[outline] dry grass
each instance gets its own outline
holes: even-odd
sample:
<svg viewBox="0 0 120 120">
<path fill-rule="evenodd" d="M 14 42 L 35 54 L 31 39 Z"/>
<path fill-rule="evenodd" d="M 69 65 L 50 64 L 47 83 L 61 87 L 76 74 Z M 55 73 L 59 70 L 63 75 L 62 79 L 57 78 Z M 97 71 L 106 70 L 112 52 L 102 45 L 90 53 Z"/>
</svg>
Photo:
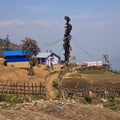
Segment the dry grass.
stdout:
<svg viewBox="0 0 120 120">
<path fill-rule="evenodd" d="M 83 80 L 85 80 L 83 81 L 93 85 L 107 85 L 108 84 L 115 85 L 119 86 L 118 85 L 120 86 L 120 75 L 118 74 L 117 74 L 110 72 L 102 72 L 104 73 L 97 74 L 93 73 L 95 74 L 90 74 L 76 73 L 72 73 L 66 74 L 66 78 L 69 79 L 67 78 L 71 78 L 75 80 L 75 79 L 79 79 L 80 81 Z"/>
<path fill-rule="evenodd" d="M 50 100 L 50 104 L 48 107 L 44 107 L 44 109 L 38 109 L 42 106 L 47 104 L 45 103 L 41 104 L 37 103 L 37 106 L 35 105 L 28 107 L 27 106 L 24 110 L 22 106 L 20 109 L 16 110 L 12 108 L 8 110 L 1 110 L 0 108 L 0 119 L 3 120 L 9 119 L 18 120 L 67 120 L 108 120 L 106 119 L 113 120 L 119 120 L 120 116 L 118 113 L 114 112 L 111 110 L 90 105 L 72 104 L 68 104 L 67 102 L 56 104 L 53 105 Z M 53 70 L 47 70 L 45 65 L 41 65 L 34 67 L 35 76 L 29 76 L 28 73 L 26 65 L 22 68 L 17 67 L 13 66 L 3 66 L 3 62 L 0 61 L 0 82 L 15 82 L 22 83 L 26 81 L 29 82 L 36 83 L 43 82 L 46 86 L 47 92 L 49 97 L 51 98 L 55 98 L 56 91 L 55 90 L 52 86 L 54 81 L 57 79 L 59 71 L 60 71 L 62 66 L 57 65 L 56 67 L 55 65 Z M 73 86 L 78 85 L 82 85 L 88 84 L 86 85 L 93 84 L 106 84 L 110 83 L 115 84 L 119 84 L 120 82 L 120 75 L 119 75 L 112 73 L 92 74 L 86 74 L 80 73 L 72 72 L 63 76 L 62 77 L 62 81 L 65 85 L 69 85 Z"/>
<path fill-rule="evenodd" d="M 0 119 L 3 120 L 9 119 L 10 120 L 119 120 L 120 116 L 120 114 L 108 109 L 103 108 L 99 106 L 91 105 L 85 105 L 77 103 L 73 101 L 69 102 L 69 101 L 49 101 L 34 101 L 36 102 L 28 103 L 19 104 L 14 107 L 7 110 L 0 109 Z"/>
<path fill-rule="evenodd" d="M 10 66 L 22 68 L 29 68 L 30 67 L 29 62 L 19 62 L 21 63 L 17 62 L 13 62 L 15 63 L 9 63 L 6 65 Z"/>
</svg>

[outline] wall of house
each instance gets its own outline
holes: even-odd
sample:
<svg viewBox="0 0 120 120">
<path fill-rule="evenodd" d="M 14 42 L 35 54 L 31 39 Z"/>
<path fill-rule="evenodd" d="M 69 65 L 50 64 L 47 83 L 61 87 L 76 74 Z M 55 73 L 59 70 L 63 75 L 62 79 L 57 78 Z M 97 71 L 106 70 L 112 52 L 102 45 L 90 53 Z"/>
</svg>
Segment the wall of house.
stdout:
<svg viewBox="0 0 120 120">
<path fill-rule="evenodd" d="M 25 67 L 29 68 L 29 62 L 28 58 L 25 57 L 27 56 L 8 56 L 6 57 L 7 61 L 7 65 L 9 66 L 20 67 Z"/>
<path fill-rule="evenodd" d="M 38 64 L 46 64 L 46 58 L 38 58 Z"/>
<path fill-rule="evenodd" d="M 88 67 L 91 66 L 102 66 L 103 65 L 102 61 L 95 61 L 93 62 L 84 62 L 84 65 L 85 63 Z"/>
<path fill-rule="evenodd" d="M 51 57 L 50 55 L 46 60 L 46 64 L 49 65 L 50 65 L 51 59 L 52 61 L 52 63 L 53 65 L 58 64 L 59 60 L 59 58 L 54 55 Z"/>
<path fill-rule="evenodd" d="M 30 60 L 25 56 L 8 56 L 7 58 L 7 62 L 28 62 Z"/>
<path fill-rule="evenodd" d="M 57 56 L 53 55 L 52 57 L 50 56 L 46 58 L 38 58 L 38 64 L 43 64 L 51 66 L 50 65 L 52 59 L 52 63 L 53 65 L 58 64 L 59 60 L 59 58 Z"/>
</svg>

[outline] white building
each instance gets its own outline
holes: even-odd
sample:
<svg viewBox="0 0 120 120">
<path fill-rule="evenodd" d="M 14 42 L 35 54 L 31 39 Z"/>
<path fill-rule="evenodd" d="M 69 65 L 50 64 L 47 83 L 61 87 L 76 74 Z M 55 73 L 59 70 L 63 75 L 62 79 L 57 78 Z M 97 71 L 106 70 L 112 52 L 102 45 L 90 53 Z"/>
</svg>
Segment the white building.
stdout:
<svg viewBox="0 0 120 120">
<path fill-rule="evenodd" d="M 92 62 L 84 62 L 85 65 L 87 65 L 87 67 L 94 66 L 102 66 L 103 65 L 102 61 L 94 61 Z"/>
</svg>

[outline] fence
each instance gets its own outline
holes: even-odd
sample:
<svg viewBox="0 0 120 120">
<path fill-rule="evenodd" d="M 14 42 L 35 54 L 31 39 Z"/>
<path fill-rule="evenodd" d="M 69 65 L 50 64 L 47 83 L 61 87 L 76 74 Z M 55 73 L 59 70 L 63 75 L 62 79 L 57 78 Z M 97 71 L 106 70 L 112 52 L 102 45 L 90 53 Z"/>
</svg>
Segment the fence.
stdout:
<svg viewBox="0 0 120 120">
<path fill-rule="evenodd" d="M 75 98 L 83 98 L 83 97 L 91 95 L 92 97 L 99 98 L 104 97 L 111 98 L 112 96 L 116 97 L 120 97 L 120 87 L 115 87 L 105 88 L 101 87 L 103 88 L 99 87 L 94 87 L 90 88 L 81 88 L 77 89 L 63 88 L 63 92 L 64 91 L 66 97 Z"/>
<path fill-rule="evenodd" d="M 4 84 L 0 84 L 0 93 L 3 94 L 10 94 L 25 95 L 23 96 L 28 95 L 37 95 L 41 97 L 42 98 L 46 98 L 46 90 L 44 85 L 42 85 L 42 83 L 37 84 L 35 83 L 24 82 L 23 84 L 14 83 Z M 110 98 L 112 96 L 116 97 L 120 97 L 120 87 L 111 87 L 107 88 L 99 87 L 93 87 L 85 88 L 87 87 L 83 88 L 85 87 L 81 88 L 74 89 L 68 88 L 62 88 L 62 90 L 64 93 L 66 98 L 70 97 L 71 98 L 82 98 L 86 96 L 90 95 L 90 93 L 96 97 L 106 97 Z"/>
<path fill-rule="evenodd" d="M 6 84 L 0 84 L 0 93 L 5 94 L 10 94 L 25 95 L 23 96 L 28 95 L 39 95 L 41 97 L 46 97 L 46 93 L 45 86 L 42 85 L 42 83 L 37 84 L 35 83 L 24 82 L 23 84 L 14 83 Z"/>
</svg>

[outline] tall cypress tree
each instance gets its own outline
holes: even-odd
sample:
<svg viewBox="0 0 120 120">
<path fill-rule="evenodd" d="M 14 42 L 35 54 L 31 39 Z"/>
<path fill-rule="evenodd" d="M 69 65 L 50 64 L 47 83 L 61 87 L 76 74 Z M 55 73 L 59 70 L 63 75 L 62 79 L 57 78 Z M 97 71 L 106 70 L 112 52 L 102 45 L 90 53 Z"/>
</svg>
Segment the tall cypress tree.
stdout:
<svg viewBox="0 0 120 120">
<path fill-rule="evenodd" d="M 63 41 L 64 41 L 63 47 L 65 51 L 64 55 L 65 57 L 65 62 L 68 63 L 69 62 L 70 52 L 70 43 L 71 37 L 70 33 L 72 29 L 72 25 L 68 22 L 70 22 L 70 18 L 67 16 L 66 15 L 64 19 L 66 20 L 65 27 L 65 32 Z"/>
</svg>

